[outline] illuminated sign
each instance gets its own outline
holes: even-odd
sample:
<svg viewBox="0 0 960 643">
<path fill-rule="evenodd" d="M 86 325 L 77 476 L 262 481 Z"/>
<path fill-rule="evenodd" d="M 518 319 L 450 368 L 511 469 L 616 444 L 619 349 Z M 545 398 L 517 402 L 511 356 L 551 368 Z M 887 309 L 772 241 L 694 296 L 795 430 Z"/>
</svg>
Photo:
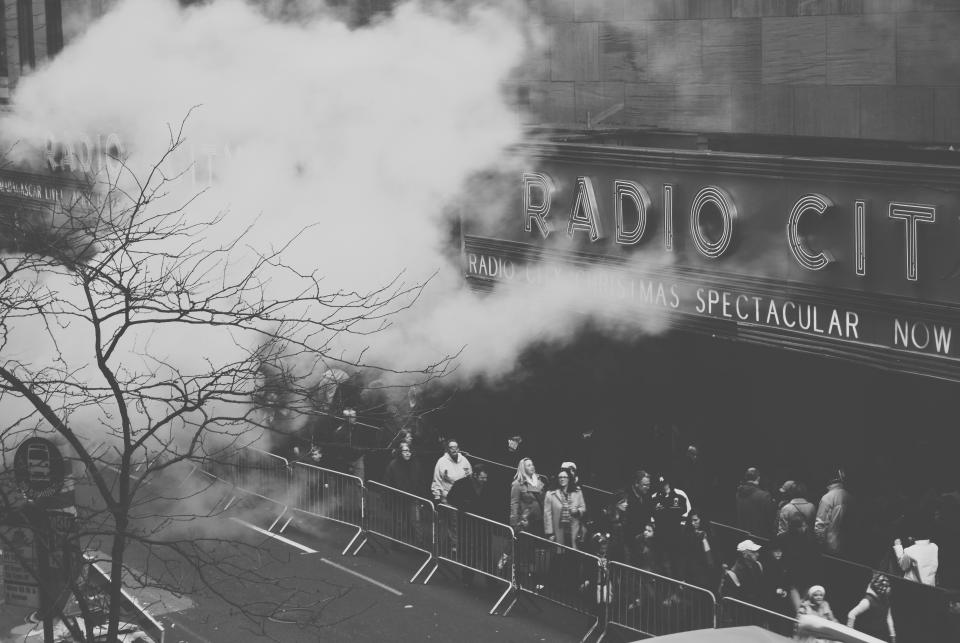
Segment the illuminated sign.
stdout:
<svg viewBox="0 0 960 643">
<path fill-rule="evenodd" d="M 700 186 L 691 202 L 689 213 L 690 236 L 696 250 L 706 258 L 715 259 L 722 257 L 732 246 L 738 214 L 738 204 L 724 188 L 714 185 Z M 614 179 L 611 190 L 612 214 L 616 231 L 615 242 L 620 245 L 636 245 L 643 239 L 651 206 L 649 195 L 644 186 L 632 180 Z M 807 270 L 814 271 L 823 269 L 834 260 L 827 250 L 810 247 L 800 230 L 801 219 L 813 215 L 823 216 L 836 208 L 829 196 L 814 193 L 801 196 L 786 212 L 787 248 L 798 265 Z M 525 232 L 531 232 L 533 222 L 543 239 L 547 239 L 553 229 L 552 219 L 556 181 L 545 172 L 522 174 L 523 219 Z M 928 204 L 889 202 L 889 218 L 903 221 L 904 259 L 904 277 L 912 282 L 918 280 L 918 251 L 917 224 L 936 222 L 936 206 Z M 573 203 L 567 213 L 567 234 L 571 239 L 578 230 L 588 231 L 590 242 L 602 240 L 602 222 L 593 178 L 586 176 L 576 176 Z M 865 200 L 857 200 L 853 203 L 855 275 L 866 276 L 865 227 Z M 666 183 L 663 187 L 664 249 L 672 251 L 673 186 Z M 720 221 L 720 230 L 712 237 L 703 224 L 704 211 L 710 206 Z M 637 222 L 628 228 L 624 221 L 624 205 L 627 201 L 635 208 Z"/>
<path fill-rule="evenodd" d="M 475 230 L 469 214 L 462 219 L 464 275 L 475 283 L 567 288 L 584 293 L 583 304 L 600 295 L 620 303 L 611 310 L 662 312 L 670 324 L 813 352 L 821 352 L 960 380 L 960 338 L 954 342 L 954 330 L 960 331 L 960 168 L 860 161 L 637 149 L 560 143 L 527 149 L 528 168 L 504 184 L 514 215 L 493 232 L 488 222 Z"/>
</svg>

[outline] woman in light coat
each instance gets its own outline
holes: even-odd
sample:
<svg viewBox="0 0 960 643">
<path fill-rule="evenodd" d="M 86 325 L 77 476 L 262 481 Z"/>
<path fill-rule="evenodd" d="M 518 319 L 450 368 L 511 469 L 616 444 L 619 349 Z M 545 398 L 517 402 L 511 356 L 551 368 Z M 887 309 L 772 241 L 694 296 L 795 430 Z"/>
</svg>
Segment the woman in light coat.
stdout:
<svg viewBox="0 0 960 643">
<path fill-rule="evenodd" d="M 580 533 L 583 528 L 580 520 L 586 513 L 586 507 L 582 492 L 576 483 L 570 471 L 565 469 L 560 472 L 557 477 L 558 487 L 547 492 L 544 501 L 544 526 L 546 535 L 557 543 L 576 549 L 580 548 Z"/>
</svg>

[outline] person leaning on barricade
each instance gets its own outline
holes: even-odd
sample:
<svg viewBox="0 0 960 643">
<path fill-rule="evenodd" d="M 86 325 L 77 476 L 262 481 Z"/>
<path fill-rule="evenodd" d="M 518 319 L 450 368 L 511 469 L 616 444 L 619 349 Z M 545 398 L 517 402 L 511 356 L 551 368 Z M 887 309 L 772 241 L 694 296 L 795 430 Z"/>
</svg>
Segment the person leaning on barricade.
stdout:
<svg viewBox="0 0 960 643">
<path fill-rule="evenodd" d="M 533 461 L 529 458 L 523 458 L 519 463 L 511 488 L 510 513 L 510 525 L 515 529 L 528 532 L 540 536 L 544 534 L 543 518 L 544 486 L 542 481 L 537 475 Z"/>
<path fill-rule="evenodd" d="M 681 575 L 685 581 L 693 585 L 712 591 L 716 589 L 719 579 L 717 564 L 715 559 L 709 525 L 703 521 L 697 511 L 691 511 L 688 515 L 682 531 L 681 540 Z"/>
<path fill-rule="evenodd" d="M 729 597 L 755 605 L 761 605 L 763 601 L 764 582 L 763 577 L 763 569 L 759 561 L 759 554 L 761 547 L 750 539 L 739 542 L 737 546 L 738 558 L 732 567 L 725 570 L 721 581 L 720 592 L 722 596 Z"/>
<path fill-rule="evenodd" d="M 446 502 L 457 509 L 457 526 L 455 530 L 457 543 L 455 552 L 459 552 L 464 563 L 475 564 L 481 559 L 479 551 L 467 551 L 468 546 L 477 549 L 481 545 L 476 533 L 471 533 L 466 514 L 474 514 L 488 519 L 496 509 L 496 504 L 499 499 L 488 484 L 488 474 L 483 463 L 474 465 L 472 475 L 456 481 L 452 486 L 447 496 Z M 462 581 L 465 587 L 472 586 L 474 571 L 466 567 L 462 570 Z"/>
<path fill-rule="evenodd" d="M 645 527 L 652 520 L 654 512 L 654 503 L 652 499 L 652 476 L 644 470 L 636 470 L 630 487 L 626 491 L 627 505 L 624 517 L 624 539 L 625 553 L 628 563 L 635 566 L 639 566 L 640 552 L 643 546 L 642 540 Z"/>
<path fill-rule="evenodd" d="M 403 441 L 398 447 L 395 456 L 387 466 L 384 476 L 384 483 L 388 486 L 423 498 L 426 490 L 426 482 L 421 463 L 414 457 L 412 445 L 409 441 Z"/>
<path fill-rule="evenodd" d="M 582 491 L 576 483 L 573 472 L 568 468 L 560 471 L 557 476 L 557 487 L 547 492 L 544 498 L 544 527 L 545 533 L 548 538 L 573 549 L 579 549 L 582 542 L 582 532 L 584 528 L 581 520 L 586 514 L 587 510 Z"/>
<path fill-rule="evenodd" d="M 467 458 L 460 453 L 458 442 L 454 439 L 447 439 L 445 443 L 446 451 L 438 460 L 435 466 L 431 487 L 432 494 L 435 501 L 444 502 L 450 490 L 455 482 L 472 474 L 472 467 Z"/>
</svg>

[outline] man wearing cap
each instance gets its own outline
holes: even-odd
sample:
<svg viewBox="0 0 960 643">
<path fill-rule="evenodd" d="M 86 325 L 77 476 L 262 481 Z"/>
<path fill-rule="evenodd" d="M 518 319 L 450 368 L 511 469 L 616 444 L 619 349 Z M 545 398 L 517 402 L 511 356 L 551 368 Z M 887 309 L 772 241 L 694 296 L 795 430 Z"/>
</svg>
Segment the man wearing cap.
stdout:
<svg viewBox="0 0 960 643">
<path fill-rule="evenodd" d="M 737 527 L 747 532 L 767 539 L 772 536 L 775 514 L 775 507 L 770 493 L 760 487 L 760 475 L 758 469 L 753 466 L 746 470 L 743 480 L 737 489 L 736 502 Z"/>
<path fill-rule="evenodd" d="M 746 602 L 759 605 L 763 598 L 763 569 L 759 559 L 760 546 L 750 539 L 741 541 L 737 546 L 738 558 L 732 568 L 726 569 L 721 584 L 721 594 Z"/>
<path fill-rule="evenodd" d="M 815 505 L 805 498 L 806 492 L 804 484 L 789 480 L 782 484 L 779 490 L 782 502 L 778 514 L 777 537 L 787 532 L 791 516 L 798 514 L 802 516 L 808 527 L 812 532 L 817 509 Z"/>
</svg>

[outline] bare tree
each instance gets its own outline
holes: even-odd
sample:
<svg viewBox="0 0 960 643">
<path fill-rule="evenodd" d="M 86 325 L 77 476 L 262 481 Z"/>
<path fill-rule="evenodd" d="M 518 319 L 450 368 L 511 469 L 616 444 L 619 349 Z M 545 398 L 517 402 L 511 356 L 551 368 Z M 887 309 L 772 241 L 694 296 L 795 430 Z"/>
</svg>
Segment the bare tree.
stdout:
<svg viewBox="0 0 960 643">
<path fill-rule="evenodd" d="M 322 275 L 297 269 L 283 260 L 289 244 L 258 252 L 248 238 L 252 229 L 241 229 L 229 241 L 214 240 L 226 221 L 224 213 L 199 218 L 194 210 L 196 194 L 174 203 L 183 174 L 170 173 L 171 161 L 184 144 L 183 124 L 171 130 L 166 153 L 145 171 L 136 171 L 119 159 L 117 175 L 89 177 L 83 188 L 66 192 L 55 206 L 35 217 L 29 231 L 0 260 L 0 405 L 15 410 L 1 436 L 5 457 L 28 434 L 54 434 L 81 466 L 94 501 L 78 506 L 79 532 L 71 537 L 85 550 L 108 549 L 110 570 L 108 640 L 116 640 L 122 580 L 133 572 L 124 561 L 131 545 L 165 549 L 180 561 L 148 574 L 152 581 L 180 585 L 188 568 L 192 579 L 213 588 L 256 623 L 295 605 L 294 589 L 267 604 L 249 605 L 239 596 L 227 596 L 221 582 L 208 582 L 211 569 L 248 583 L 269 582 L 257 569 L 243 562 L 240 542 L 230 553 L 190 531 L 212 512 L 195 509 L 205 489 L 163 482 L 181 476 L 186 465 L 221 460 L 236 449 L 256 442 L 271 423 L 251 400 L 263 384 L 263 373 L 283 373 L 287 391 L 302 387 L 302 397 L 309 397 L 310 375 L 330 369 L 364 367 L 364 351 L 343 352 L 341 340 L 348 336 L 370 342 L 401 311 L 415 303 L 424 283 L 405 283 L 402 275 L 372 291 L 326 289 Z M 228 348 L 182 363 L 167 344 L 192 336 L 221 338 Z M 20 344 L 25 326 L 42 345 L 43 360 L 24 359 Z M 450 361 L 446 358 L 408 375 L 428 380 L 443 373 Z M 15 509 L 17 499 L 7 500 L 7 510 Z"/>
</svg>

